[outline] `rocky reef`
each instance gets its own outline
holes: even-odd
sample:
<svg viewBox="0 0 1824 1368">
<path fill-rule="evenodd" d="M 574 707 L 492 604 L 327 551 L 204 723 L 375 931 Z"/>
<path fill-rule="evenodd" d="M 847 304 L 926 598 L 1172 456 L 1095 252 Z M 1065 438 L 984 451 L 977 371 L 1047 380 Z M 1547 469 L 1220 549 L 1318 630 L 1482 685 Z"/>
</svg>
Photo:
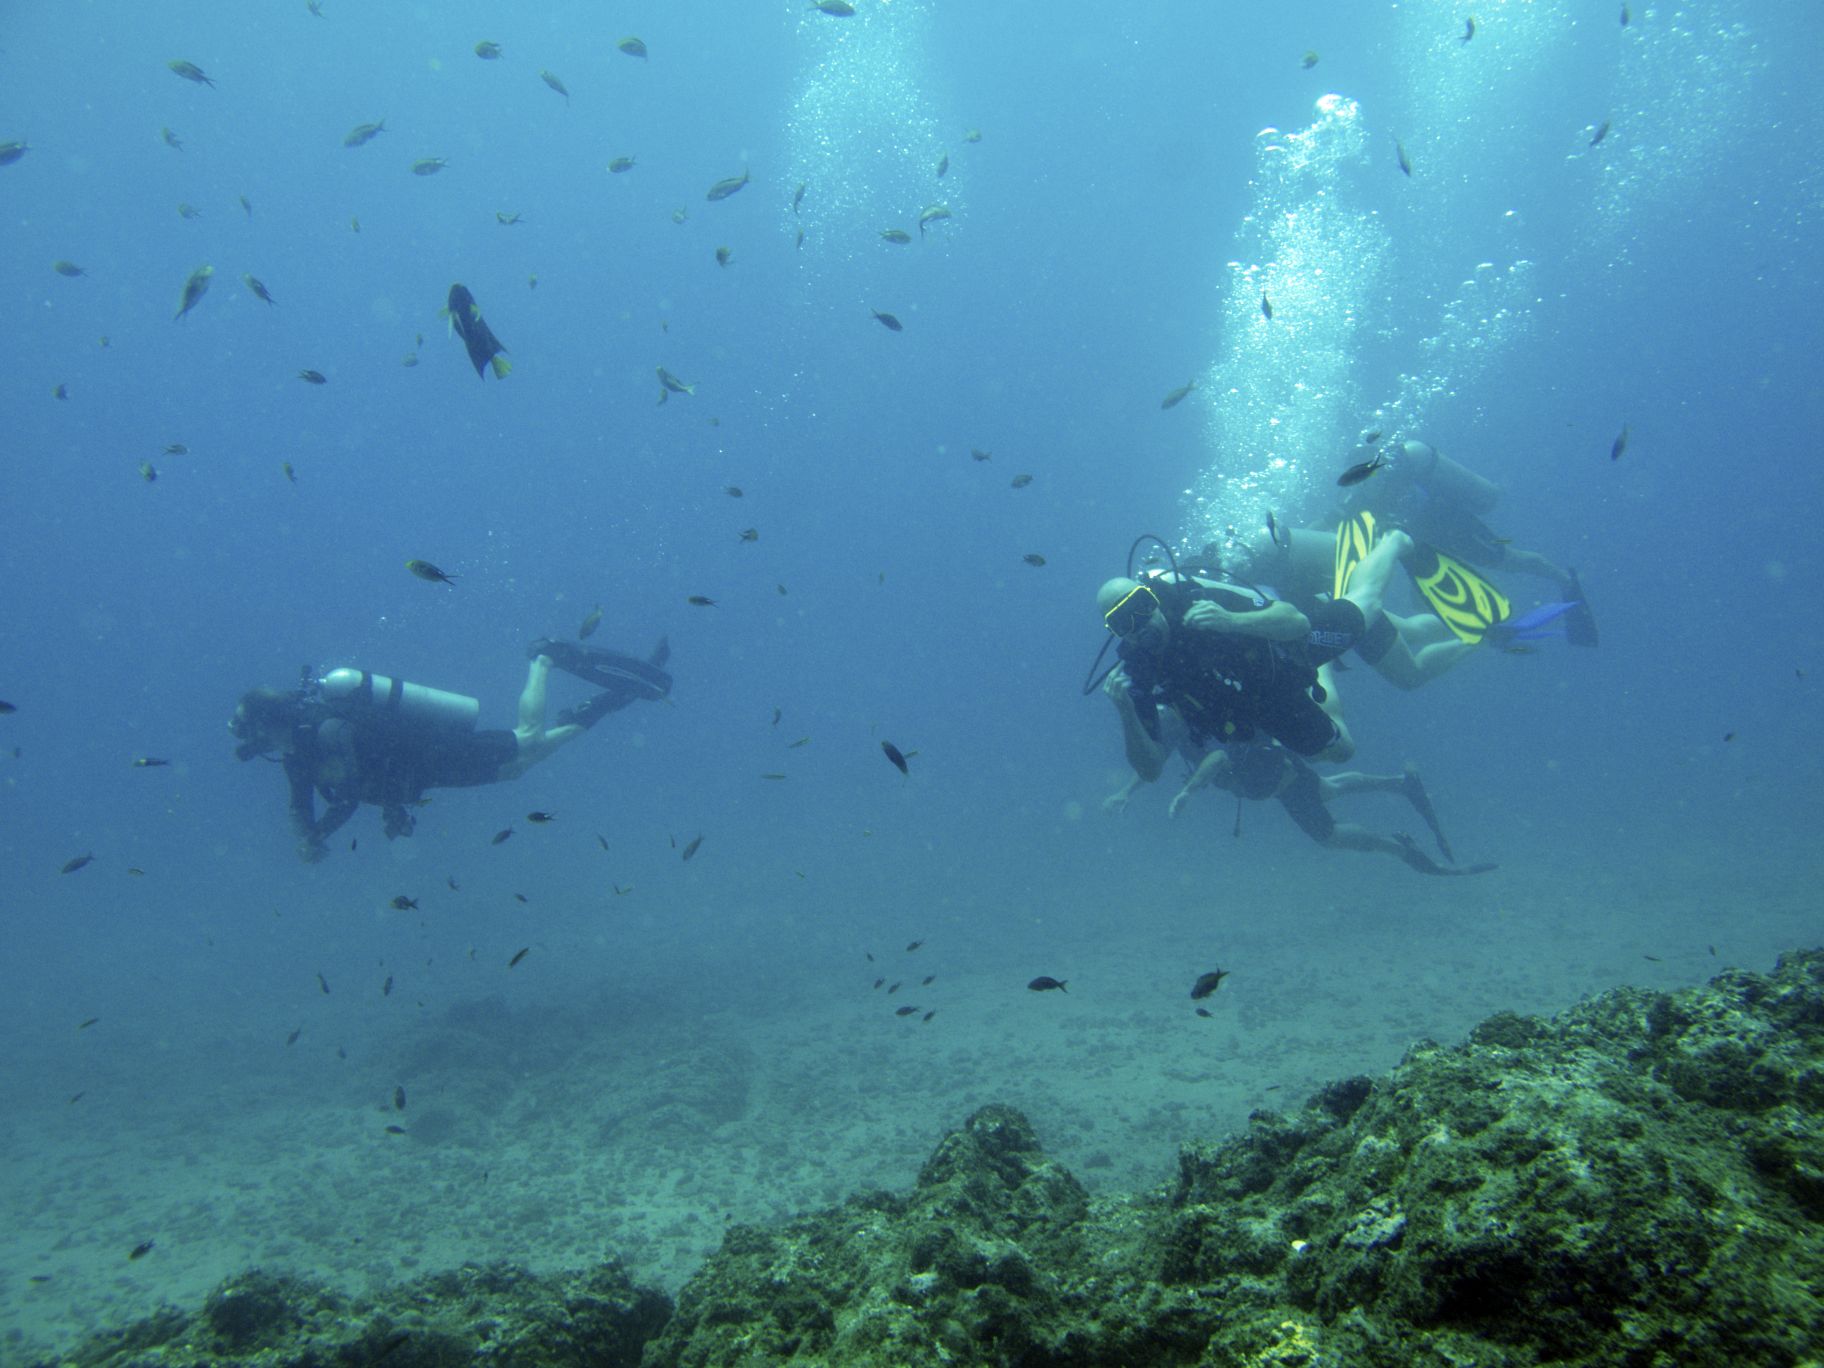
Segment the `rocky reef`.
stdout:
<svg viewBox="0 0 1824 1368">
<path fill-rule="evenodd" d="M 112 1368 L 147 1365 L 580 1365 L 700 1366 L 788 1361 L 871 1364 L 1399 1366 L 1814 1364 L 1824 1340 L 1824 950 L 1785 955 L 1770 976 L 1732 971 L 1684 993 L 1617 989 L 1548 1021 L 1500 1014 L 1453 1048 L 1422 1042 L 1387 1077 L 1346 1079 L 1322 1089 L 1295 1114 L 1255 1113 L 1245 1134 L 1183 1150 L 1176 1181 L 1144 1196 L 1096 1201 L 1051 1158 L 1018 1111 L 986 1106 L 940 1143 L 907 1194 L 870 1193 L 777 1227 L 737 1226 L 672 1304 L 611 1264 L 585 1274 L 541 1279 L 506 1268 L 464 1268 L 364 1301 L 256 1272 L 225 1284 L 194 1314 L 174 1310 L 90 1340 L 53 1363 Z"/>
</svg>

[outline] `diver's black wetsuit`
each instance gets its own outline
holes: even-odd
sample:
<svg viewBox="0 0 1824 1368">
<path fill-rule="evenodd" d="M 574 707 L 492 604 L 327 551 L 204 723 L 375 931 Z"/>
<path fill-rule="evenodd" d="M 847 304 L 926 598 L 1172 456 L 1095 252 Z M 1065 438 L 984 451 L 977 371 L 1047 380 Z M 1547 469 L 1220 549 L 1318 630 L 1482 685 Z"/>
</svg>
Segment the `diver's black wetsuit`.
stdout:
<svg viewBox="0 0 1824 1368">
<path fill-rule="evenodd" d="M 1318 704 L 1317 667 L 1342 655 L 1361 637 L 1364 625 L 1360 609 L 1346 600 L 1330 601 L 1311 614 L 1312 630 L 1304 641 L 1287 642 L 1187 627 L 1183 618 L 1192 604 L 1205 599 L 1234 614 L 1260 610 L 1269 605 L 1249 592 L 1219 584 L 1151 582 L 1172 627 L 1163 651 L 1149 650 L 1133 637 L 1122 640 L 1117 652 L 1129 679 L 1137 717 L 1153 740 L 1160 740 L 1158 709 L 1170 705 L 1183 719 L 1193 742 L 1223 744 L 1248 741 L 1261 731 L 1299 755 L 1314 756 L 1330 746 L 1338 735 L 1336 725 Z"/>
<path fill-rule="evenodd" d="M 314 710 L 296 726 L 283 766 L 290 785 L 290 809 L 295 829 L 307 840 L 320 845 L 366 803 L 382 807 L 387 837 L 411 834 L 414 824 L 408 810 L 429 788 L 478 786 L 499 780 L 502 767 L 516 757 L 518 745 L 514 732 L 503 730 L 473 732 L 404 726 L 389 722 L 353 721 Z M 320 790 L 328 806 L 320 821 L 315 816 L 315 794 Z"/>
</svg>

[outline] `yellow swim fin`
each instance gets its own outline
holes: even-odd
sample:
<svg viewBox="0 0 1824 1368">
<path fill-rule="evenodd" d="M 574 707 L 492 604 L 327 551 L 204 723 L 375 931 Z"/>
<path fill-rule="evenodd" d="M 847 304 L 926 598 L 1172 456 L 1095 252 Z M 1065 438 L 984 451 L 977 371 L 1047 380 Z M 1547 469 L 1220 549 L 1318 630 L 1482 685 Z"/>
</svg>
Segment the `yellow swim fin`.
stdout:
<svg viewBox="0 0 1824 1368">
<path fill-rule="evenodd" d="M 1336 536 L 1333 589 L 1333 597 L 1339 599 L 1344 595 L 1356 568 L 1372 550 L 1379 534 L 1373 514 L 1364 510 L 1348 517 L 1338 527 Z"/>
<path fill-rule="evenodd" d="M 1510 602 L 1494 585 L 1457 560 L 1421 543 L 1415 543 L 1412 564 L 1408 567 L 1417 589 L 1448 628 L 1463 642 L 1478 643 L 1489 628 L 1508 619 L 1512 612 Z"/>
</svg>

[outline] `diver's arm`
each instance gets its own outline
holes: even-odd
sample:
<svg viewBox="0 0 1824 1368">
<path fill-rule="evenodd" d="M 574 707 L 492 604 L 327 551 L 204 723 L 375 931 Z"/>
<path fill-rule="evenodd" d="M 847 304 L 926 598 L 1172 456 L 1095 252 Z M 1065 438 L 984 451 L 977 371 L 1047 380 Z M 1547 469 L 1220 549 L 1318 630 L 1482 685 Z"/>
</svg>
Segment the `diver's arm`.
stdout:
<svg viewBox="0 0 1824 1368">
<path fill-rule="evenodd" d="M 351 818 L 357 809 L 359 801 L 351 799 L 333 802 L 329 804 L 322 818 L 314 826 L 310 834 L 316 844 L 321 845 Z"/>
<path fill-rule="evenodd" d="M 1207 599 L 1200 599 L 1186 610 L 1183 621 L 1191 629 L 1255 637 L 1284 642 L 1302 640 L 1310 632 L 1310 623 L 1304 614 L 1290 603 L 1278 601 L 1242 612 L 1233 612 Z"/>
<path fill-rule="evenodd" d="M 1150 735 L 1139 717 L 1125 670 L 1118 667 L 1110 673 L 1104 685 L 1104 691 L 1115 706 L 1122 723 L 1125 755 L 1139 782 L 1150 783 L 1156 781 L 1162 773 L 1167 756 L 1167 749 Z"/>
<path fill-rule="evenodd" d="M 1214 749 L 1200 761 L 1179 792 L 1171 801 L 1168 813 L 1175 818 L 1192 793 L 1201 788 L 1214 784 L 1220 785 L 1229 772 L 1231 763 L 1225 751 Z"/>
<path fill-rule="evenodd" d="M 308 839 L 314 835 L 316 828 L 314 793 L 314 772 L 308 761 L 295 753 L 286 755 L 283 763 L 290 790 L 289 810 L 294 830 L 300 837 Z"/>
</svg>

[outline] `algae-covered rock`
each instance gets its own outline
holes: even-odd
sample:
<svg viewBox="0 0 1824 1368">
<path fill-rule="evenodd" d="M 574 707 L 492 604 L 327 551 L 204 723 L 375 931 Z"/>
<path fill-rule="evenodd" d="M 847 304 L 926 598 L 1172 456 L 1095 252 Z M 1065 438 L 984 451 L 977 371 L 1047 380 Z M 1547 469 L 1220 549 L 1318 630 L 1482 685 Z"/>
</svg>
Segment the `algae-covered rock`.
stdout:
<svg viewBox="0 0 1824 1368">
<path fill-rule="evenodd" d="M 798 1362 L 839 1364 L 1212 1365 L 1222 1368 L 1669 1367 L 1688 1364 L 1813 1365 L 1824 1338 L 1824 951 L 1786 955 L 1771 976 L 1728 972 L 1704 988 L 1674 994 L 1618 989 L 1548 1022 L 1502 1013 L 1450 1049 L 1422 1042 L 1387 1077 L 1333 1082 L 1293 1114 L 1255 1113 L 1245 1134 L 1183 1149 L 1175 1183 L 1155 1194 L 1095 1200 L 1043 1150 L 1026 1118 L 1006 1107 L 984 1107 L 940 1143 L 906 1195 L 866 1194 L 775 1228 L 736 1226 L 671 1307 L 613 1265 L 570 1278 L 540 1278 L 506 1267 L 464 1267 L 365 1302 L 256 1272 L 223 1285 L 196 1317 L 170 1311 L 92 1341 L 59 1362 L 122 1368 L 232 1362 L 262 1367 L 645 1364 L 645 1368 Z"/>
<path fill-rule="evenodd" d="M 96 1336 L 49 1363 L 65 1368 L 202 1368 L 206 1365 L 256 1365 L 260 1368 L 367 1368 L 462 1368 L 483 1363 L 501 1368 L 634 1368 L 646 1343 L 671 1314 L 668 1297 L 637 1285 L 612 1261 L 588 1272 L 543 1278 L 504 1265 L 470 1266 L 407 1283 L 371 1299 L 353 1300 L 304 1279 L 275 1277 L 256 1270 L 221 1283 L 196 1316 L 169 1309 L 123 1330 Z"/>
</svg>

